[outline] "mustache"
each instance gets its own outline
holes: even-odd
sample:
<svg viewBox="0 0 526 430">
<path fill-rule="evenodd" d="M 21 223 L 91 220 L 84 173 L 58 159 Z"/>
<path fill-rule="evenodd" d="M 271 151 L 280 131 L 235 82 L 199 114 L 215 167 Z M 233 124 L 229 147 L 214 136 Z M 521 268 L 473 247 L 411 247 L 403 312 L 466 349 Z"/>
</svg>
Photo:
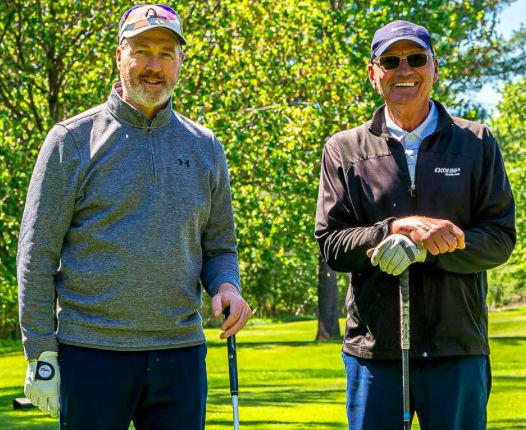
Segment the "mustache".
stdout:
<svg viewBox="0 0 526 430">
<path fill-rule="evenodd" d="M 166 80 L 166 78 L 162 75 L 143 74 L 139 75 L 140 80 L 141 79 L 152 79 L 159 80 L 163 82 L 167 81 Z"/>
</svg>

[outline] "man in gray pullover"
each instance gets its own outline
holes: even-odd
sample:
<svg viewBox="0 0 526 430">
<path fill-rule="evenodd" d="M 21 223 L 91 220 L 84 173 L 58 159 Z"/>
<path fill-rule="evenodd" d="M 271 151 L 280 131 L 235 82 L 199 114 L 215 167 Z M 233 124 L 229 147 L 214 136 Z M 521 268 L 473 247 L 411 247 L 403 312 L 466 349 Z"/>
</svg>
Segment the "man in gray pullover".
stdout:
<svg viewBox="0 0 526 430">
<path fill-rule="evenodd" d="M 186 44 L 179 15 L 165 5 L 140 5 L 123 14 L 119 26 L 119 45 L 116 58 L 122 80 L 113 86 L 108 102 L 54 126 L 42 147 L 31 179 L 21 228 L 17 258 L 21 325 L 25 355 L 29 362 L 24 393 L 41 409 L 56 417 L 60 411 L 60 429 L 127 430 L 132 420 L 138 429 L 173 429 L 196 430 L 204 428 L 207 387 L 205 339 L 198 310 L 202 306 L 200 282 L 210 296 L 216 318 L 229 306 L 231 315 L 224 323 L 221 339 L 239 332 L 250 316 L 250 308 L 241 296 L 235 232 L 227 166 L 223 148 L 212 132 L 172 110 L 171 96 L 184 58 L 182 45 Z"/>
</svg>

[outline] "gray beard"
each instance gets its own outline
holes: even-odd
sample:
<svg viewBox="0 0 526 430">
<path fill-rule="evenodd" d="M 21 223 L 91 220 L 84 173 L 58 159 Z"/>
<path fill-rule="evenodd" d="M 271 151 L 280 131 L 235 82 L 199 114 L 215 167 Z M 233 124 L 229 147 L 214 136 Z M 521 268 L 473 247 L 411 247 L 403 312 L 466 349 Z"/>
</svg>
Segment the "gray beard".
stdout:
<svg viewBox="0 0 526 430">
<path fill-rule="evenodd" d="M 144 87 L 138 79 L 132 79 L 127 73 L 121 73 L 121 81 L 123 89 L 126 89 L 127 96 L 136 103 L 147 108 L 154 108 L 164 104 L 170 97 L 177 82 L 177 79 L 171 82 L 169 81 L 165 82 L 161 90 Z"/>
<path fill-rule="evenodd" d="M 165 103 L 170 97 L 174 89 L 166 86 L 160 91 L 154 89 L 150 89 L 146 88 L 139 84 L 137 85 L 127 85 L 130 83 L 123 81 L 123 86 L 125 86 L 129 97 L 134 101 L 142 106 L 150 108 L 154 108 L 160 105 Z"/>
</svg>

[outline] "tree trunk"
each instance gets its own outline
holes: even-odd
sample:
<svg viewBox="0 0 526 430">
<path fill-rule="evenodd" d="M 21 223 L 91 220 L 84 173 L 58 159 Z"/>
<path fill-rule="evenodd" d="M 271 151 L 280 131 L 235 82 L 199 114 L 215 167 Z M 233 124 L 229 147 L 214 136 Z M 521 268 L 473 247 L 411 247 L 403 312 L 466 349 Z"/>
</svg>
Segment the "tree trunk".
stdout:
<svg viewBox="0 0 526 430">
<path fill-rule="evenodd" d="M 335 338 L 340 338 L 340 332 L 338 318 L 338 289 L 336 273 L 332 271 L 320 255 L 319 259 L 318 282 L 318 330 L 316 340 L 323 340 Z"/>
</svg>

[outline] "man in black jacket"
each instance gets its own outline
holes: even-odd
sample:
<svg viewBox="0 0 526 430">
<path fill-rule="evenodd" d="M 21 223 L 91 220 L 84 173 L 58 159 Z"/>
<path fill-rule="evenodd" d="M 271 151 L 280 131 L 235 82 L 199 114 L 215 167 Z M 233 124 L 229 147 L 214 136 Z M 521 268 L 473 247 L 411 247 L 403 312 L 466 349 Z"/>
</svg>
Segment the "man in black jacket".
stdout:
<svg viewBox="0 0 526 430">
<path fill-rule="evenodd" d="M 350 429 L 401 429 L 403 424 L 398 283 L 397 275 L 408 267 L 410 272 L 411 340 L 411 411 L 417 413 L 422 430 L 480 430 L 486 428 L 486 407 L 491 385 L 488 336 L 487 282 L 486 271 L 503 263 L 509 258 L 516 240 L 513 197 L 499 149 L 494 137 L 485 126 L 449 115 L 441 104 L 428 98 L 433 84 L 438 78 L 438 67 L 428 31 L 423 27 L 404 21 L 395 21 L 377 31 L 373 39 L 368 70 L 371 83 L 386 101 L 370 121 L 356 128 L 335 134 L 326 143 L 323 155 L 315 234 L 321 252 L 332 269 L 349 273 L 350 282 L 347 300 L 348 316 L 342 354 L 347 374 L 347 410 Z M 377 248 L 371 260 L 365 255 L 370 248 Z"/>
</svg>

